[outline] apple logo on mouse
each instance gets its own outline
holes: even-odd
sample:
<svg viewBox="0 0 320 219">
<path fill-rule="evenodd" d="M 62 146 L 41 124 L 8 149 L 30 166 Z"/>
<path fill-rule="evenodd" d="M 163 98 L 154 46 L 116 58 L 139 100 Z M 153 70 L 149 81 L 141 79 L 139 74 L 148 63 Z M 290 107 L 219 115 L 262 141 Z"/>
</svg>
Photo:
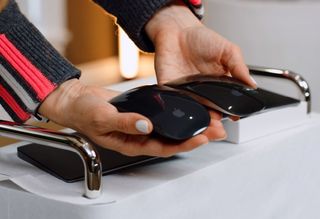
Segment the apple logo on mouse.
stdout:
<svg viewBox="0 0 320 219">
<path fill-rule="evenodd" d="M 175 108 L 172 113 L 175 117 L 179 118 L 183 118 L 181 117 L 185 116 L 185 112 L 180 109 Z"/>
<path fill-rule="evenodd" d="M 244 95 L 239 91 L 234 89 L 233 89 L 231 91 L 232 95 L 239 97 Z"/>
</svg>

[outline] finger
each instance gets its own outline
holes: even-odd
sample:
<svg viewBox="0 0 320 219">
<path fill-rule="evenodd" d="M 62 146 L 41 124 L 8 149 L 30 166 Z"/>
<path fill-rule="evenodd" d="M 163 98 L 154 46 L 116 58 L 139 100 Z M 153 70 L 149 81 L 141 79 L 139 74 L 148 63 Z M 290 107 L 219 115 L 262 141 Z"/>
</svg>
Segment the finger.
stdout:
<svg viewBox="0 0 320 219">
<path fill-rule="evenodd" d="M 210 125 L 208 127 L 202 134 L 206 136 L 211 141 L 215 141 L 224 140 L 227 136 L 227 134 L 225 130 L 221 121 L 219 120 L 211 119 Z"/>
<path fill-rule="evenodd" d="M 222 119 L 222 113 L 217 111 L 211 110 L 208 111 L 211 119 L 220 120 Z"/>
<path fill-rule="evenodd" d="M 111 115 L 108 122 L 109 124 L 108 126 L 112 128 L 115 132 L 116 131 L 128 134 L 150 134 L 153 128 L 151 121 L 145 117 L 139 114 L 135 113 L 116 113 L 112 115 Z"/>
<path fill-rule="evenodd" d="M 240 120 L 240 117 L 238 116 L 229 116 L 229 117 L 232 121 L 236 121 Z"/>
<path fill-rule="evenodd" d="M 204 135 L 199 135 L 192 138 L 188 140 L 182 142 L 162 140 L 153 138 L 147 136 L 127 135 L 122 133 L 114 132 L 102 137 L 95 139 L 97 144 L 119 152 L 123 154 L 128 156 L 132 156 L 145 155 L 150 156 L 169 157 L 175 154 L 182 152 L 189 151 L 199 146 L 208 142 L 208 138 Z"/>
<path fill-rule="evenodd" d="M 208 143 L 208 138 L 204 135 L 200 134 L 185 141 L 181 142 L 164 141 L 154 140 L 154 142 L 147 147 L 144 148 L 147 149 L 143 152 L 147 155 L 152 156 L 169 157 L 174 155 L 178 153 L 190 151 L 204 144 Z"/>
<path fill-rule="evenodd" d="M 178 153 L 187 152 L 195 149 L 196 148 L 208 143 L 209 141 L 209 140 L 206 135 L 200 134 L 187 140 L 183 142 L 174 144 L 171 144 L 163 146 L 161 154 L 162 154 L 162 157 L 169 157 Z"/>
<path fill-rule="evenodd" d="M 234 77 L 244 82 L 250 86 L 254 88 L 258 87 L 254 79 L 250 76 L 248 67 L 246 65 L 243 58 L 241 51 L 239 47 L 233 44 L 232 43 L 226 51 L 222 59 L 222 63 L 224 64 L 231 74 Z"/>
</svg>

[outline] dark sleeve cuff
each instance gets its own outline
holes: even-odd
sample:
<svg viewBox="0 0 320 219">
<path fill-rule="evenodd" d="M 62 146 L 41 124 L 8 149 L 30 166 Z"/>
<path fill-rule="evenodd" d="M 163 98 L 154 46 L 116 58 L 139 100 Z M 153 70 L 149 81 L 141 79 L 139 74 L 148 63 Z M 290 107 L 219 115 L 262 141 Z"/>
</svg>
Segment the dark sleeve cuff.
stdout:
<svg viewBox="0 0 320 219">
<path fill-rule="evenodd" d="M 12 118 L 15 122 L 25 122 L 31 115 L 36 113 L 36 110 L 41 103 L 58 85 L 69 79 L 80 77 L 80 71 L 58 53 L 37 29 L 23 16 L 14 0 L 10 0 L 6 8 L 0 14 L 0 103 Z"/>
<path fill-rule="evenodd" d="M 136 1 L 128 0 L 93 0 L 98 4 L 104 8 L 105 10 L 113 15 L 117 18 L 117 22 L 124 30 L 140 49 L 146 52 L 154 52 L 154 46 L 144 30 L 146 24 L 155 13 L 158 10 L 167 4 L 172 0 L 140 0 Z"/>
</svg>

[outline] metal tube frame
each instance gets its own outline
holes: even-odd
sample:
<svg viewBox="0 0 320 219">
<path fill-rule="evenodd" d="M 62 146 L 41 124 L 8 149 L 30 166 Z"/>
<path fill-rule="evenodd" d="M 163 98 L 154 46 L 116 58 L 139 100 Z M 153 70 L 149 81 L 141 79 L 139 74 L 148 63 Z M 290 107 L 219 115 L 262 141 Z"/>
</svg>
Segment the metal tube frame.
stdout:
<svg viewBox="0 0 320 219">
<path fill-rule="evenodd" d="M 91 199 L 98 198 L 102 191 L 102 183 L 101 179 L 102 175 L 102 165 L 100 159 L 99 154 L 93 146 L 83 138 L 75 134 L 72 134 L 49 130 L 33 126 L 19 124 L 17 123 L 0 120 L 0 136 L 7 137 L 14 139 L 26 141 L 34 143 L 38 143 L 46 146 L 71 151 L 79 155 L 83 162 L 85 174 L 85 188 L 84 197 Z"/>
</svg>

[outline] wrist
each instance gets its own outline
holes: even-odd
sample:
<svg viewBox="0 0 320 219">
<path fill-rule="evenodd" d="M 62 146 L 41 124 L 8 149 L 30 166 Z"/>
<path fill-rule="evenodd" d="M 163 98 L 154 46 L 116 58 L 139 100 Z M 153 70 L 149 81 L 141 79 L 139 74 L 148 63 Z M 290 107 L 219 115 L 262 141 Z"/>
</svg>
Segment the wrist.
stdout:
<svg viewBox="0 0 320 219">
<path fill-rule="evenodd" d="M 146 25 L 145 30 L 152 42 L 156 45 L 158 39 L 160 35 L 165 34 L 171 34 L 174 32 L 178 32 L 184 29 L 191 27 L 198 26 L 202 26 L 202 24 L 196 16 L 190 10 L 187 5 L 186 6 L 182 0 L 174 0 L 168 5 L 159 10 Z"/>
<path fill-rule="evenodd" d="M 40 106 L 39 105 L 38 111 L 41 115 L 61 125 L 70 126 L 69 124 L 64 124 L 68 120 L 64 118 L 70 110 L 70 107 L 74 101 L 78 98 L 85 86 L 81 84 L 78 79 L 72 79 L 64 82 L 51 93 L 47 96 Z"/>
</svg>

